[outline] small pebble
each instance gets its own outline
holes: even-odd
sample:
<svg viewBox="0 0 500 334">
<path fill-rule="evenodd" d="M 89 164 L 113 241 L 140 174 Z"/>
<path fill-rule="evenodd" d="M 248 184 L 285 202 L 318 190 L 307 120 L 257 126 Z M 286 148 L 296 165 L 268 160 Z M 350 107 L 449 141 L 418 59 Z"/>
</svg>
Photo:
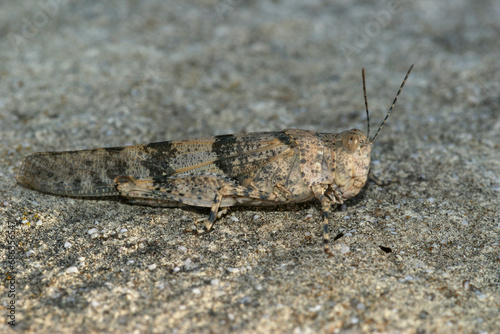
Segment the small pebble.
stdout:
<svg viewBox="0 0 500 334">
<path fill-rule="evenodd" d="M 74 266 L 72 266 L 68 268 L 67 267 L 66 272 L 70 274 L 74 273 L 78 273 L 78 268 Z"/>
<path fill-rule="evenodd" d="M 88 229 L 88 234 L 91 235 L 98 233 L 98 232 L 97 228 L 93 228 L 89 230 Z"/>
<path fill-rule="evenodd" d="M 340 251 L 343 254 L 349 253 L 350 252 L 350 248 L 346 245 L 342 245 Z"/>
</svg>

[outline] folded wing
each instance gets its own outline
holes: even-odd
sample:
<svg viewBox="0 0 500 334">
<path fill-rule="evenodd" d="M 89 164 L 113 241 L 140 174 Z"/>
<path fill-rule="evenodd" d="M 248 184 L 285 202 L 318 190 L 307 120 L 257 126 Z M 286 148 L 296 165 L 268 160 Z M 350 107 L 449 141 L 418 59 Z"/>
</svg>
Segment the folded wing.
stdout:
<svg viewBox="0 0 500 334">
<path fill-rule="evenodd" d="M 43 192 L 67 196 L 88 197 L 119 196 L 114 180 L 118 176 L 130 176 L 136 179 L 181 175 L 194 173 L 198 174 L 207 173 L 221 175 L 236 179 L 243 176 L 293 150 L 295 146 L 294 141 L 285 132 L 264 132 L 235 135 L 229 135 L 182 141 L 171 141 L 131 146 L 74 151 L 34 153 L 25 158 L 18 172 L 17 181 L 27 187 Z"/>
</svg>

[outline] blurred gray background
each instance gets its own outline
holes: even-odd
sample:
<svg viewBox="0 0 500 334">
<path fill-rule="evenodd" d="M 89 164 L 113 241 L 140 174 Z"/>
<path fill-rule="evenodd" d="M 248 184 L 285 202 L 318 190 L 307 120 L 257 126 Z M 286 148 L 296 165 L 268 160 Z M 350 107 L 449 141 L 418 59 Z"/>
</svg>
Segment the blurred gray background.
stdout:
<svg viewBox="0 0 500 334">
<path fill-rule="evenodd" d="M 177 333 L 244 332 L 334 333 L 339 332 L 450 332 L 493 333 L 500 328 L 499 305 L 500 104 L 500 3 L 496 1 L 257 1 L 105 1 L 44 0 L 38 1 L 3 1 L 0 10 L 0 237 L 14 230 L 16 238 L 16 328 L 26 332 L 173 332 Z M 300 128 L 324 132 L 337 132 L 352 128 L 367 131 L 360 72 L 365 67 L 373 130 L 380 124 L 410 64 L 416 64 L 393 114 L 372 148 L 372 172 L 387 184 L 381 186 L 370 180 L 360 194 L 333 212 L 332 237 L 340 231 L 345 235 L 332 243 L 333 258 L 325 257 L 321 241 L 321 211 L 316 201 L 291 207 L 234 209 L 216 223 L 213 233 L 199 237 L 182 232 L 207 214 L 207 210 L 167 209 L 133 206 L 117 201 L 71 199 L 41 194 L 15 184 L 15 171 L 24 156 L 34 152 L 117 146 L 245 132 Z M 0 314 L 7 314 L 8 284 L 0 286 Z M 7 246 L 0 248 L 2 272 L 7 272 Z M 3 318 L 1 332 L 14 330 Z"/>
</svg>

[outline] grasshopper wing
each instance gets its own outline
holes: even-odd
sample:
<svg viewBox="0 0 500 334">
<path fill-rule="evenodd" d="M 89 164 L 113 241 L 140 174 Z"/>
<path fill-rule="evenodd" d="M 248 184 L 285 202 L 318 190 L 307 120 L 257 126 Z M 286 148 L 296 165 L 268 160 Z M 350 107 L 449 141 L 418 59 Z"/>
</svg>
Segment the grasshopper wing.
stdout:
<svg viewBox="0 0 500 334">
<path fill-rule="evenodd" d="M 35 153 L 26 157 L 22 163 L 17 175 L 18 182 L 32 189 L 48 193 L 66 196 L 87 197 L 120 196 L 113 179 L 119 176 L 129 176 L 139 180 L 151 178 L 207 173 L 225 176 L 236 180 L 267 164 L 294 149 L 295 142 L 285 132 L 263 132 L 234 135 L 228 135 L 190 140 L 161 142 L 142 145 L 74 151 Z"/>
</svg>

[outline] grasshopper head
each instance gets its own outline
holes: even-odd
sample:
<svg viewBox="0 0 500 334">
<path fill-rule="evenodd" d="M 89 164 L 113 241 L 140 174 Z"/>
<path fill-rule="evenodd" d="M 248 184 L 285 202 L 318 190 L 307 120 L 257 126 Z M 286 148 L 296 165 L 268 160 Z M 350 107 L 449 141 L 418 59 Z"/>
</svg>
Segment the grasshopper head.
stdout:
<svg viewBox="0 0 500 334">
<path fill-rule="evenodd" d="M 362 131 L 355 129 L 340 133 L 336 146 L 335 184 L 342 195 L 342 199 L 347 199 L 358 194 L 366 182 L 369 170 L 371 146 L 390 115 L 401 91 L 413 67 L 412 64 L 407 73 L 385 118 L 379 127 L 372 139 L 369 138 L 370 127 L 369 118 L 369 113 L 366 90 L 365 77 L 364 68 L 362 72 L 363 89 L 367 118 L 367 136 Z"/>
<path fill-rule="evenodd" d="M 371 143 L 367 136 L 361 131 L 357 129 L 341 132 L 336 147 L 335 172 L 335 183 L 339 189 L 343 199 L 348 199 L 358 194 L 366 182 L 370 163 Z"/>
</svg>

